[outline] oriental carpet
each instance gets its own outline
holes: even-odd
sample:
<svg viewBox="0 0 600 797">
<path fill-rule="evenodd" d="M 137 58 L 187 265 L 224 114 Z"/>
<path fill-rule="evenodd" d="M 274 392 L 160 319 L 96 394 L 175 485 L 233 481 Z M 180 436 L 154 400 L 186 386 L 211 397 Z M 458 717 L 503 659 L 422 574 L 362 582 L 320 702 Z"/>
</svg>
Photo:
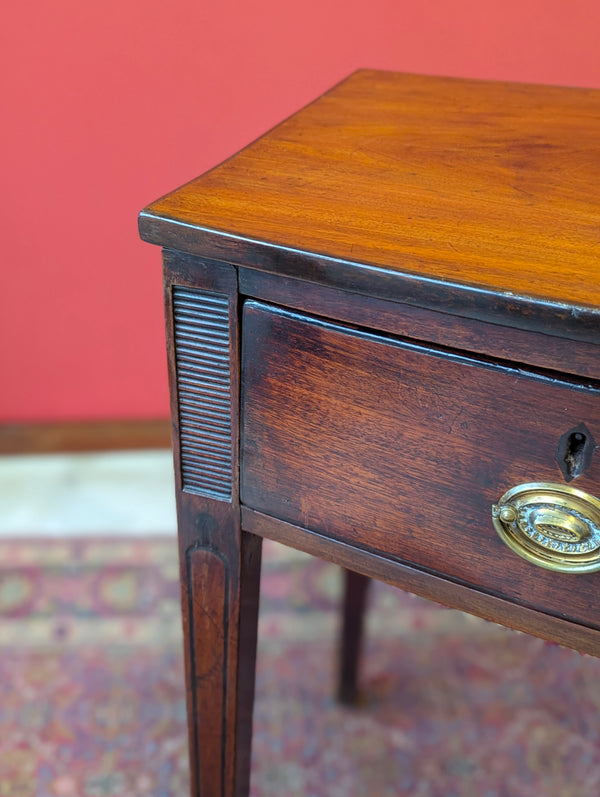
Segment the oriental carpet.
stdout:
<svg viewBox="0 0 600 797">
<path fill-rule="evenodd" d="M 333 699 L 340 580 L 337 568 L 271 543 L 265 543 L 262 589 L 251 797 L 399 797 L 589 797 L 600 794 L 600 662 L 376 584 L 371 593 L 367 638 L 363 661 L 361 705 L 353 709 L 338 707 Z M 189 789 L 176 549 L 174 539 L 0 541 L 0 797 L 185 797 Z"/>
</svg>

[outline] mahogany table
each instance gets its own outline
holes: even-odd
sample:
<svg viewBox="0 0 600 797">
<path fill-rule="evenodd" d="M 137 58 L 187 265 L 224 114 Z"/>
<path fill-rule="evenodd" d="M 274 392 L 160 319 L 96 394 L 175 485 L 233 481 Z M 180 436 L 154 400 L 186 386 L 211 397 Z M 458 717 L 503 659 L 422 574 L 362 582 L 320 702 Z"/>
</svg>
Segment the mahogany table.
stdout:
<svg viewBox="0 0 600 797">
<path fill-rule="evenodd" d="M 192 794 L 204 797 L 244 797 L 248 792 L 261 542 L 265 536 L 467 612 L 597 655 L 600 649 L 600 467 L 595 441 L 600 441 L 600 91 L 411 76 L 364 70 L 356 73 L 222 165 L 149 206 L 140 215 L 141 237 L 164 248 L 166 315 L 172 401 L 192 769 Z"/>
</svg>

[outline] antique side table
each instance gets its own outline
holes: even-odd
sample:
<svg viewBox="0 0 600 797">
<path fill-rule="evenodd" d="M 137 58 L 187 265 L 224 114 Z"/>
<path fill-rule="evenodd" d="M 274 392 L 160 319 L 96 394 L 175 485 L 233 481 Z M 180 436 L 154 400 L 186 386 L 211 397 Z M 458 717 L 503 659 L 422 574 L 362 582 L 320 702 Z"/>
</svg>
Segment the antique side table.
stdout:
<svg viewBox="0 0 600 797">
<path fill-rule="evenodd" d="M 166 313 L 172 401 L 192 769 L 192 794 L 204 797 L 244 797 L 248 792 L 261 539 L 268 537 L 434 600 L 598 656 L 600 650 L 600 455 L 594 454 L 600 435 L 600 91 L 411 76 L 361 70 L 219 167 L 149 206 L 140 215 L 141 238 L 164 248 Z"/>
</svg>

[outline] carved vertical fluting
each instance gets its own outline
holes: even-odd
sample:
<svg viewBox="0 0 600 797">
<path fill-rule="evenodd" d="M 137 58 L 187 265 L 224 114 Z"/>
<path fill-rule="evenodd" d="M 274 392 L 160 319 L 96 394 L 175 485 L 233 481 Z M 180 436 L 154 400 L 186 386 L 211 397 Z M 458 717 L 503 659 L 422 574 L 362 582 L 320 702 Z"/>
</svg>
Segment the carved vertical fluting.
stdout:
<svg viewBox="0 0 600 797">
<path fill-rule="evenodd" d="M 239 356 L 237 272 L 233 266 L 174 252 L 164 252 L 167 331 L 177 493 L 177 500 L 191 769 L 192 797 L 246 797 L 249 790 L 250 750 L 260 563 L 260 538 L 241 533 L 239 499 Z"/>
<path fill-rule="evenodd" d="M 183 489 L 228 500 L 232 494 L 232 421 L 229 301 L 227 296 L 180 286 L 173 286 L 172 296 L 180 444 L 181 476 Z"/>
</svg>

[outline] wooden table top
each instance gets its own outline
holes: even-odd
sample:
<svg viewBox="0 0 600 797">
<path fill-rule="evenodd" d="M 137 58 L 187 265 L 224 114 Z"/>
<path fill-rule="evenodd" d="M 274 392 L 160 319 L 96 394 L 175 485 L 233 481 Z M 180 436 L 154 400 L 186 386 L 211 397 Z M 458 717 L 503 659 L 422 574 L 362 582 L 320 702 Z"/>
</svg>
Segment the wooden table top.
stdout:
<svg viewBox="0 0 600 797">
<path fill-rule="evenodd" d="M 231 262 L 318 281 L 322 272 L 335 269 L 330 263 L 345 264 L 347 276 L 358 271 L 420 279 L 422 289 L 444 296 L 443 286 L 465 286 L 493 302 L 522 302 L 522 313 L 550 304 L 566 325 L 574 328 L 583 317 L 587 340 L 597 337 L 600 315 L 600 91 L 421 76 L 361 70 L 210 172 L 150 205 L 140 216 L 140 231 L 145 240 L 198 252 L 193 240 L 203 239 L 209 256 L 225 255 Z M 359 279 L 348 282 L 350 289 L 361 290 Z M 281 250 L 265 259 L 264 248 Z M 313 267 L 303 254 L 320 258 Z"/>
</svg>

